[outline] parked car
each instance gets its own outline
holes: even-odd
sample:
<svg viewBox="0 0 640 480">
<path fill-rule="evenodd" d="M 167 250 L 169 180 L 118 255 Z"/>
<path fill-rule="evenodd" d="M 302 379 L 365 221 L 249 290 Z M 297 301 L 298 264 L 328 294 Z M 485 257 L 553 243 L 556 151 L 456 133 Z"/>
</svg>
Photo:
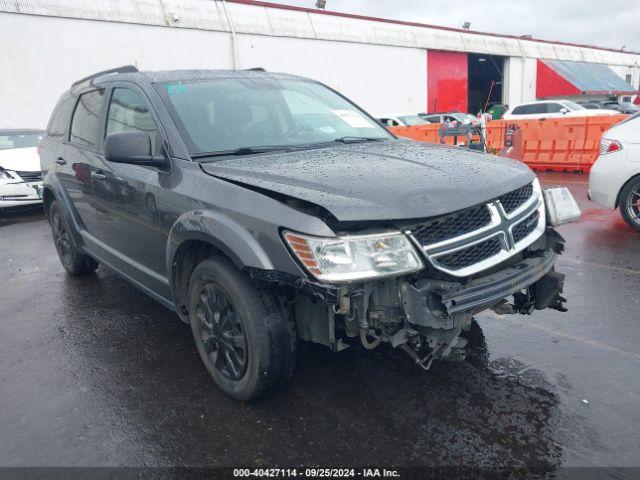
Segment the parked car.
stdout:
<svg viewBox="0 0 640 480">
<path fill-rule="evenodd" d="M 425 120 L 431 123 L 450 123 L 455 122 L 464 123 L 479 124 L 479 119 L 470 114 L 458 112 L 443 112 L 441 113 L 420 113 L 419 116 Z"/>
<path fill-rule="evenodd" d="M 378 121 L 384 125 L 388 127 L 405 126 L 413 126 L 429 124 L 430 122 L 423 119 L 419 116 L 414 114 L 403 114 L 401 115 L 384 115 L 378 116 Z"/>
<path fill-rule="evenodd" d="M 29 129 L 0 129 L 0 208 L 22 206 L 42 203 L 42 176 L 37 148 L 45 132 L 41 130 Z"/>
<path fill-rule="evenodd" d="M 531 119 L 569 117 L 593 116 L 616 115 L 620 113 L 614 110 L 596 109 L 598 110 L 588 109 L 572 101 L 566 100 L 538 101 L 517 105 L 510 108 L 504 114 L 502 118 L 506 120 L 513 119 Z"/>
<path fill-rule="evenodd" d="M 579 101 L 578 104 L 587 109 L 591 110 L 595 110 L 602 109 L 602 107 L 598 102 L 594 101 Z"/>
<path fill-rule="evenodd" d="M 637 106 L 633 105 L 631 102 L 617 101 L 612 101 L 593 100 L 589 101 L 582 101 L 576 102 L 585 108 L 590 109 L 603 109 L 614 110 L 618 113 L 627 114 L 634 114 L 640 110 Z"/>
<path fill-rule="evenodd" d="M 589 187 L 589 198 L 600 205 L 610 209 L 615 209 L 619 208 L 623 218 L 633 228 L 640 231 L 640 112 L 613 126 L 604 133 L 600 142 L 600 149 L 599 156 L 590 172 Z"/>
<path fill-rule="evenodd" d="M 59 100 L 39 152 L 45 176 L 44 204 L 60 260 L 70 275 L 87 274 L 102 263 L 173 311 L 191 327 L 198 352 L 216 384 L 234 399 L 247 400 L 264 395 L 290 376 L 295 366 L 297 338 L 322 344 L 337 352 L 357 343 L 370 350 L 382 345 L 402 349 L 425 369 L 440 358 L 462 358 L 465 341 L 458 335 L 470 326 L 473 315 L 491 307 L 501 313 L 529 314 L 536 309 L 563 309 L 563 276 L 553 268 L 564 242 L 552 226 L 574 219 L 580 213 L 567 189 L 542 190 L 534 174 L 522 163 L 442 145 L 420 143 L 396 138 L 359 107 L 322 84 L 300 77 L 256 71 L 196 71 L 140 72 L 130 67 L 95 75 L 75 83 Z"/>
<path fill-rule="evenodd" d="M 603 108 L 615 110 L 621 113 L 626 114 L 634 114 L 640 111 L 640 108 L 634 105 L 630 102 L 616 101 L 611 102 L 603 102 Z"/>
</svg>

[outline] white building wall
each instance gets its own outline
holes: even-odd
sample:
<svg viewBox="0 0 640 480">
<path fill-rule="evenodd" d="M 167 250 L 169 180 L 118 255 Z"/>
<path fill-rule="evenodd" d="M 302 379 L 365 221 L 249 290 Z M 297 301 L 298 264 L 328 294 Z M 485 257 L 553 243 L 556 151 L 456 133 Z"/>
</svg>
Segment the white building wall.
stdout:
<svg viewBox="0 0 640 480">
<path fill-rule="evenodd" d="M 0 127 L 23 127 L 38 128 L 45 127 L 59 97 L 74 81 L 98 71 L 127 64 L 134 64 L 141 68 L 152 70 L 179 68 L 231 68 L 231 45 L 228 34 L 186 29 L 167 29 L 161 27 L 49 17 L 4 14 L 0 12 L 0 45 L 6 46 L 3 50 L 3 65 L 0 69 Z"/>
<path fill-rule="evenodd" d="M 133 64 L 142 70 L 194 68 L 229 69 L 233 67 L 231 34 L 221 32 L 53 17 L 18 15 L 0 13 L 0 44 L 16 46 L 7 50 L 6 64 L 11 66 L 0 70 L 0 127 L 44 127 L 59 96 L 76 80 L 92 73 L 121 65 Z M 423 111 L 427 105 L 426 51 L 418 49 L 292 38 L 239 34 L 237 38 L 238 68 L 264 67 L 269 70 L 295 74 L 314 78 L 341 92 L 373 114 Z"/>
<path fill-rule="evenodd" d="M 640 55 L 636 54 L 417 26 L 403 25 L 308 12 L 227 2 L 227 13 L 223 2 L 208 0 L 0 0 L 0 43 L 3 47 L 4 62 L 0 72 L 0 126 L 43 127 L 59 95 L 75 80 L 91 73 L 124 64 L 135 64 L 141 69 L 210 68 L 233 68 L 231 29 L 237 32 L 237 57 L 240 68 L 263 66 L 269 70 L 298 74 L 315 78 L 344 93 L 373 114 L 424 111 L 427 101 L 427 49 L 493 54 L 506 56 L 504 99 L 510 105 L 535 99 L 537 58 L 596 62 L 610 65 L 622 78 L 631 71 L 635 87 L 640 83 Z"/>
<path fill-rule="evenodd" d="M 348 97 L 373 115 L 403 113 L 424 111 L 427 107 L 427 56 L 425 50 L 330 41 L 248 35 L 239 35 L 237 39 L 239 68 L 248 68 L 260 66 L 270 71 L 284 72 L 313 78 L 326 84 Z"/>
<path fill-rule="evenodd" d="M 537 63 L 537 59 L 518 57 L 509 57 L 505 63 L 504 73 L 503 98 L 503 102 L 509 105 L 513 105 L 536 100 L 536 85 Z"/>
<path fill-rule="evenodd" d="M 640 90 L 640 67 L 624 66 L 611 66 L 612 69 L 617 75 L 626 80 L 630 75 L 630 84 L 638 90 Z"/>
<path fill-rule="evenodd" d="M 466 31 L 424 26 L 402 24 L 326 14 L 315 11 L 310 12 L 237 3 L 230 0 L 226 3 L 231 22 L 239 33 L 383 45 L 414 48 L 433 49 L 511 56 L 592 62 L 613 65 L 639 65 L 640 55 L 632 53 Z M 216 31 L 230 31 L 231 27 L 224 10 L 225 2 L 209 0 L 0 0 L 0 11 L 26 14 L 89 19 Z"/>
</svg>

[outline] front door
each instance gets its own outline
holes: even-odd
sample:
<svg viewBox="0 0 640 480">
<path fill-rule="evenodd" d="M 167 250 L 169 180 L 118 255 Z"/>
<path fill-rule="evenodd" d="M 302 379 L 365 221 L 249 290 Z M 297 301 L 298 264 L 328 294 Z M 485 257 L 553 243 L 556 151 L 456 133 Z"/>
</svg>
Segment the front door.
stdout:
<svg viewBox="0 0 640 480">
<path fill-rule="evenodd" d="M 101 152 L 95 170 L 92 174 L 92 202 L 99 206 L 100 212 L 99 223 L 92 233 L 95 244 L 117 269 L 163 296 L 169 296 L 165 258 L 168 233 L 162 230 L 157 205 L 157 194 L 160 182 L 167 173 L 156 168 L 107 162 Z M 143 131 L 150 136 L 153 154 L 159 153 L 161 149 L 157 123 L 144 93 L 133 85 L 124 84 L 111 89 L 106 115 L 105 137 L 113 133 L 134 130 Z"/>
</svg>

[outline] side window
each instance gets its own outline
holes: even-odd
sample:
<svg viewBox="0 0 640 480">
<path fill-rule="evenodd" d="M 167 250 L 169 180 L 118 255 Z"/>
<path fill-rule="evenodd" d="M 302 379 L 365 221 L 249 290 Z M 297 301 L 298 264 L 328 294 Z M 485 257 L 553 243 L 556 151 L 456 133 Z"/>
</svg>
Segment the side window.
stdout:
<svg viewBox="0 0 640 480">
<path fill-rule="evenodd" d="M 96 90 L 80 95 L 73 117 L 71 125 L 70 141 L 77 144 L 95 148 L 99 145 L 99 129 L 100 127 L 99 120 L 104 100 L 104 90 Z"/>
<path fill-rule="evenodd" d="M 521 106 L 515 107 L 512 113 L 514 115 L 523 115 L 533 113 L 532 111 L 531 113 L 531 106 L 529 105 L 525 105 Z"/>
<path fill-rule="evenodd" d="M 155 154 L 157 149 L 156 144 L 156 125 L 149 111 L 146 103 L 138 93 L 130 89 L 124 88 L 114 88 L 111 99 L 107 119 L 106 135 L 114 133 L 135 130 L 145 132 L 150 136 L 152 149 L 152 153 Z"/>
<path fill-rule="evenodd" d="M 559 113 L 563 107 L 561 104 L 557 103 L 548 103 L 547 106 L 546 113 Z"/>
<path fill-rule="evenodd" d="M 547 113 L 547 103 L 538 103 L 540 104 L 535 104 L 529 105 L 529 109 L 528 113 L 531 114 L 542 114 Z"/>
<path fill-rule="evenodd" d="M 67 127 L 69 124 L 73 108 L 73 98 L 69 97 L 59 102 L 53 114 L 48 127 L 48 136 L 53 137 L 63 137 L 67 131 Z"/>
</svg>

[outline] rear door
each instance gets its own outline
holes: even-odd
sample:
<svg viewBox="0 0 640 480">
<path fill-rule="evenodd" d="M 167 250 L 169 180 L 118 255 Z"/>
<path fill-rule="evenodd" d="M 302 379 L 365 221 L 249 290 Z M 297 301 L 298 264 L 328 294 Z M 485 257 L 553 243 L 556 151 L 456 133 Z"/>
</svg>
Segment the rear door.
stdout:
<svg viewBox="0 0 640 480">
<path fill-rule="evenodd" d="M 59 166 L 57 162 L 59 152 L 61 148 L 61 143 L 66 141 L 68 136 L 68 130 L 72 113 L 75 105 L 75 97 L 65 94 L 59 101 L 55 108 L 47 128 L 47 133 L 40 144 L 39 151 L 42 173 L 44 178 L 50 171 L 54 176 Z"/>
<path fill-rule="evenodd" d="M 92 179 L 91 201 L 101 213 L 96 218 L 97 222 L 91 234 L 99 256 L 107 257 L 109 263 L 138 282 L 165 296 L 169 294 L 165 262 L 168 233 L 162 230 L 157 200 L 157 194 L 162 180 L 167 178 L 169 172 L 150 167 L 107 162 L 101 150 L 96 157 Z M 153 154 L 159 154 L 163 151 L 162 142 L 166 135 L 161 131 L 157 117 L 143 91 L 133 84 L 118 81 L 110 90 L 105 115 L 104 138 L 113 133 L 135 130 L 145 132 L 150 136 Z"/>
<path fill-rule="evenodd" d="M 98 206 L 91 201 L 90 195 L 93 177 L 102 145 L 100 138 L 101 132 L 101 124 L 105 103 L 105 88 L 96 88 L 84 92 L 78 96 L 74 107 L 68 134 L 58 149 L 55 159 L 55 167 L 57 176 L 72 203 L 81 224 L 81 228 L 91 234 L 95 233 L 99 223 L 98 212 Z"/>
</svg>

